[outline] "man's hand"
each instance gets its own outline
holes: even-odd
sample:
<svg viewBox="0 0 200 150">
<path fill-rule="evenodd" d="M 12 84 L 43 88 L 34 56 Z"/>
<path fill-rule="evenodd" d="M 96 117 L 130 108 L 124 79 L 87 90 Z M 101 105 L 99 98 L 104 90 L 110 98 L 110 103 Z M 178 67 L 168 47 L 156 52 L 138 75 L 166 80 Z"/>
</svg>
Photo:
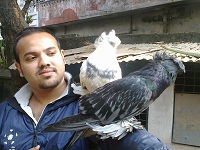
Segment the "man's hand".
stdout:
<svg viewBox="0 0 200 150">
<path fill-rule="evenodd" d="M 40 145 L 37 146 L 30 149 L 28 150 L 39 150 L 40 149 Z"/>
</svg>

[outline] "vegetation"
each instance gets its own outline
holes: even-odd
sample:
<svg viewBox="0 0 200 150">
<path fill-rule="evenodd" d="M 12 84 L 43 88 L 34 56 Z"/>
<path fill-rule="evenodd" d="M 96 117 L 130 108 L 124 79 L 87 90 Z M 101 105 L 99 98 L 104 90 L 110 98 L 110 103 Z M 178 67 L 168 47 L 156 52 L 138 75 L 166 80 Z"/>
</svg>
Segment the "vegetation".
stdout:
<svg viewBox="0 0 200 150">
<path fill-rule="evenodd" d="M 13 54 L 12 50 L 13 44 L 14 39 L 17 33 L 28 26 L 28 23 L 26 22 L 27 14 L 26 16 L 29 7 L 32 1 L 36 1 L 34 0 L 24 0 L 25 3 L 22 9 L 20 9 L 19 4 L 18 6 L 17 0 L 0 0 L 0 16 L 1 30 L 1 34 L 3 38 L 3 45 L 2 43 L 3 48 L 1 48 L 0 55 L 0 68 L 7 68 L 14 63 Z M 10 70 L 12 78 L 11 77 L 12 83 L 12 84 L 9 88 L 11 89 L 5 89 L 8 90 L 12 89 L 12 93 L 15 93 L 20 87 L 26 83 L 25 79 L 20 77 L 19 78 L 19 73 L 16 71 Z M 29 24 L 32 18 L 28 18 Z"/>
<path fill-rule="evenodd" d="M 17 0 L 1 0 L 0 3 L 0 14 L 1 30 L 1 34 L 3 38 L 3 40 L 4 54 L 1 54 L 0 60 L 1 64 L 7 65 L 3 67 L 7 67 L 10 66 L 13 62 L 13 55 L 12 51 L 13 41 L 17 33 L 23 29 L 28 26 L 28 25 L 25 19 L 28 16 L 26 16 L 28 9 L 30 5 L 33 0 L 25 0 L 25 4 L 23 8 L 21 10 L 17 2 Z"/>
<path fill-rule="evenodd" d="M 3 69 L 6 67 L 7 63 L 6 56 L 5 58 L 4 51 L 4 47 L 1 46 L 2 44 L 1 45 L 2 41 L 0 41 L 0 69 L 4 68 Z"/>
</svg>

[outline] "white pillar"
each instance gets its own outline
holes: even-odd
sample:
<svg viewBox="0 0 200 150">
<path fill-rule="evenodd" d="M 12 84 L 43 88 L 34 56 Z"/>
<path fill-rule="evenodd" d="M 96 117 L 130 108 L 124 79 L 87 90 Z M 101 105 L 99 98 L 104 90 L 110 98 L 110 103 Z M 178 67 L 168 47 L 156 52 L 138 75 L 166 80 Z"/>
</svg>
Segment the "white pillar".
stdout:
<svg viewBox="0 0 200 150">
<path fill-rule="evenodd" d="M 152 134 L 159 138 L 160 140 L 169 145 L 171 145 L 172 128 L 173 120 L 173 114 L 174 96 L 174 84 L 173 84 L 164 91 L 158 98 L 155 102 L 151 104 L 149 108 L 148 125 L 148 131 Z"/>
</svg>

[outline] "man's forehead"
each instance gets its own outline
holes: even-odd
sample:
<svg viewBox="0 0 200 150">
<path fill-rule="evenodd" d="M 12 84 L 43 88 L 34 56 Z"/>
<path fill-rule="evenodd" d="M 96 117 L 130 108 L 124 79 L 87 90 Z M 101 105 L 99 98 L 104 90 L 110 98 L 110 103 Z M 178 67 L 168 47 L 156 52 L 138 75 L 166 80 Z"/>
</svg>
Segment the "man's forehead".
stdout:
<svg viewBox="0 0 200 150">
<path fill-rule="evenodd" d="M 57 42 L 55 38 L 50 34 L 45 32 L 38 32 L 40 33 L 36 33 L 25 36 L 21 38 L 18 42 L 16 46 L 17 53 L 19 54 L 19 49 L 23 49 L 30 50 L 32 46 L 34 48 L 41 46 L 43 46 L 44 49 L 47 49 L 49 47 L 57 47 Z"/>
<path fill-rule="evenodd" d="M 55 39 L 56 40 L 54 37 L 54 35 L 53 37 L 50 33 L 44 32 L 36 32 L 26 35 L 20 39 L 27 38 L 37 36 L 42 36 Z"/>
<path fill-rule="evenodd" d="M 34 33 L 29 35 L 23 36 L 25 37 L 20 38 L 17 44 L 18 47 L 20 44 L 33 43 L 35 42 L 33 41 L 51 41 L 57 43 L 55 38 L 50 34 L 46 32 L 37 32 L 39 33 Z"/>
</svg>

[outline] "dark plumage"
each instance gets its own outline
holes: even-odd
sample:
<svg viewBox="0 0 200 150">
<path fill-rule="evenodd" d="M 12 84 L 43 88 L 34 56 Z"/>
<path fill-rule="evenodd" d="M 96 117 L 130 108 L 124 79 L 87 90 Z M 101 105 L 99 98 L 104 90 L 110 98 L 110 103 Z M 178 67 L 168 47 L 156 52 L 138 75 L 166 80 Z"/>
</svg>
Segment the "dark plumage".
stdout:
<svg viewBox="0 0 200 150">
<path fill-rule="evenodd" d="M 131 73 L 125 77 L 109 83 L 89 94 L 82 96 L 79 101 L 80 109 L 80 114 L 70 117 L 64 119 L 54 124 L 47 126 L 44 131 L 48 132 L 57 131 L 55 132 L 77 131 L 76 133 L 84 133 L 86 129 L 91 128 L 96 131 L 99 131 L 98 128 L 101 130 L 99 125 L 119 124 L 119 126 L 122 125 L 122 129 L 127 127 L 123 126 L 123 122 L 132 117 L 138 115 L 143 111 L 148 108 L 151 103 L 158 98 L 163 91 L 173 83 L 175 82 L 178 73 L 185 72 L 185 68 L 182 62 L 179 61 L 175 58 L 166 54 L 165 52 L 161 52 L 155 54 L 152 62 L 147 65 L 139 70 Z M 83 135 L 77 138 L 76 134 L 75 134 L 68 145 L 69 149 L 73 144 L 77 140 Z M 123 129 L 124 132 L 119 133 L 121 129 L 116 129 L 116 134 L 120 136 L 126 134 Z M 107 129 L 104 128 L 102 131 Z"/>
</svg>

